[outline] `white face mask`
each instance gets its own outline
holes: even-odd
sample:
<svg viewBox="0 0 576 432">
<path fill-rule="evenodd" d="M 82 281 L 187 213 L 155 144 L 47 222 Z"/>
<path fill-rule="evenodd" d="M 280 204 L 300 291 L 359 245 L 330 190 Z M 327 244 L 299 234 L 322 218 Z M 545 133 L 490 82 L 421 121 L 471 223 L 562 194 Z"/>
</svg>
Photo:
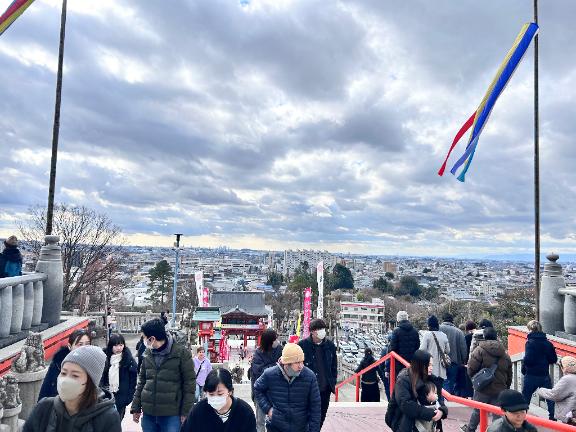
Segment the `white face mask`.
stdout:
<svg viewBox="0 0 576 432">
<path fill-rule="evenodd" d="M 227 401 L 227 397 L 226 395 L 218 396 L 214 396 L 208 395 L 207 397 L 207 401 L 209 405 L 217 411 L 221 409 L 225 406 Z"/>
<path fill-rule="evenodd" d="M 83 393 L 85 389 L 85 385 L 74 379 L 69 377 L 58 376 L 57 381 L 57 391 L 60 398 L 64 402 L 73 400 L 79 397 Z"/>
<path fill-rule="evenodd" d="M 316 331 L 316 335 L 318 339 L 323 340 L 326 336 L 326 329 L 323 328 Z"/>
</svg>

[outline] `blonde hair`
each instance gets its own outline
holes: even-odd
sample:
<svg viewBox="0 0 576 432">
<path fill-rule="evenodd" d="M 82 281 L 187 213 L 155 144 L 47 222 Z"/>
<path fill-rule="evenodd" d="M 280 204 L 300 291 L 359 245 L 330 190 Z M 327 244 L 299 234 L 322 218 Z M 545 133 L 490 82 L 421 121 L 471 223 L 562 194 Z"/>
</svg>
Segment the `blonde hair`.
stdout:
<svg viewBox="0 0 576 432">
<path fill-rule="evenodd" d="M 527 323 L 527 327 L 530 332 L 542 332 L 542 326 L 540 322 L 536 320 L 532 320 Z"/>
</svg>

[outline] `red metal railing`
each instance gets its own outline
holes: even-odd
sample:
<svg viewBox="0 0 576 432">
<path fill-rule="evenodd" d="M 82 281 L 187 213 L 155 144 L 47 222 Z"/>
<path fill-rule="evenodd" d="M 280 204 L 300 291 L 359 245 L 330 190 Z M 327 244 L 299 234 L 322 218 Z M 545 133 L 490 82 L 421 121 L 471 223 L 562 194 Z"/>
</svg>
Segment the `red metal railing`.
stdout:
<svg viewBox="0 0 576 432">
<path fill-rule="evenodd" d="M 337 403 L 339 396 L 339 389 L 345 385 L 355 381 L 356 395 L 355 399 L 358 403 L 360 399 L 360 386 L 361 376 L 365 373 L 380 365 L 390 359 L 390 394 L 392 394 L 395 385 L 396 373 L 396 361 L 400 362 L 406 366 L 410 366 L 408 362 L 400 356 L 394 352 L 390 352 L 369 366 L 359 372 L 354 374 L 345 380 L 337 384 L 335 390 L 335 400 Z M 445 390 L 441 391 L 446 400 L 466 406 L 480 411 L 480 417 L 479 432 L 485 432 L 488 426 L 488 414 L 491 413 L 498 415 L 503 415 L 503 411 L 498 407 L 464 398 L 452 395 Z M 563 431 L 576 432 L 576 427 L 527 414 L 527 421 L 536 426 L 540 426 L 555 431 Z"/>
</svg>

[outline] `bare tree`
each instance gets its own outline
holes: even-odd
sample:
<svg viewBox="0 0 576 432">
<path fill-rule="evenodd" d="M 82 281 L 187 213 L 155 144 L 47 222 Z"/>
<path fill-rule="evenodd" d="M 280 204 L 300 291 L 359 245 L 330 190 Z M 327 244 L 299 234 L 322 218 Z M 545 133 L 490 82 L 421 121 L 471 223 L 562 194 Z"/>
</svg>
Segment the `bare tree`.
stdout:
<svg viewBox="0 0 576 432">
<path fill-rule="evenodd" d="M 92 298 L 99 298 L 100 287 L 109 277 L 114 268 L 118 268 L 121 255 L 121 230 L 105 215 L 83 206 L 76 206 L 60 203 L 55 206 L 54 213 L 54 234 L 59 235 L 62 252 L 64 283 L 63 308 L 70 309 L 81 306 L 87 294 Z M 46 208 L 37 205 L 29 210 L 30 218 L 22 222 L 19 227 L 21 237 L 31 244 L 34 253 L 37 258 L 43 241 L 46 223 Z"/>
</svg>

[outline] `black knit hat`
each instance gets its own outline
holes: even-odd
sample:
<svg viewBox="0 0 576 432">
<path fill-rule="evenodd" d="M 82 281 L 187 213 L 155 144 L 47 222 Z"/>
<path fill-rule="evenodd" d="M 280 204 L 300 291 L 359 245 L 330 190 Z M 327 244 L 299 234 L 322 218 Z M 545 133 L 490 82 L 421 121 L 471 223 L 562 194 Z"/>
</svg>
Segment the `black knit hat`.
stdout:
<svg viewBox="0 0 576 432">
<path fill-rule="evenodd" d="M 525 399 L 521 393 L 515 390 L 511 390 L 507 389 L 502 391 L 499 396 L 497 404 L 505 411 L 512 412 L 516 412 L 521 411 L 528 410 L 529 406 Z"/>
</svg>

